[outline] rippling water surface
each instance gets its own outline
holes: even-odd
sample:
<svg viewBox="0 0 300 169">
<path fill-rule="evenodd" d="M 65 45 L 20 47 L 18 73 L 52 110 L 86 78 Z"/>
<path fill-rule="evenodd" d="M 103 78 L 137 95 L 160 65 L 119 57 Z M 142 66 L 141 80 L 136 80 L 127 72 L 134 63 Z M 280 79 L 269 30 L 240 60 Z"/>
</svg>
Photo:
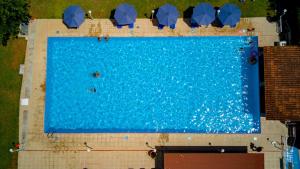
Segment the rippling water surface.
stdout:
<svg viewBox="0 0 300 169">
<path fill-rule="evenodd" d="M 160 38 L 155 37 L 151 38 L 110 38 L 108 42 L 103 41 L 99 42 L 96 38 L 48 38 L 47 70 L 46 108 L 45 117 L 45 132 L 180 132 L 217 133 L 255 133 L 260 131 L 259 112 L 253 110 L 253 102 L 257 102 L 250 93 L 252 84 L 249 73 L 249 69 L 253 69 L 253 75 L 257 74 L 257 69 L 247 63 L 247 59 L 252 50 L 257 51 L 257 39 L 253 37 L 254 43 L 248 44 L 249 37 L 194 37 Z M 97 78 L 93 77 L 93 73 L 97 71 L 101 75 Z"/>
</svg>

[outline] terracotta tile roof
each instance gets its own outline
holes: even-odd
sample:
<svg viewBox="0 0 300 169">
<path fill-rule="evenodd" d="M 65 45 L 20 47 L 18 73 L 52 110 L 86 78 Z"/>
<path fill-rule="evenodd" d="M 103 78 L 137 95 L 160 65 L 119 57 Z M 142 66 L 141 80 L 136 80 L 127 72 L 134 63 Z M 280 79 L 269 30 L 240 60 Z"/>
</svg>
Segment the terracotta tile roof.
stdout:
<svg viewBox="0 0 300 169">
<path fill-rule="evenodd" d="M 164 156 L 164 169 L 199 169 L 203 168 L 216 169 L 264 169 L 264 153 L 165 153 Z"/>
<path fill-rule="evenodd" d="M 265 90 L 265 96 L 266 118 L 269 120 L 287 120 L 300 121 L 300 47 L 293 46 L 289 46 L 281 47 L 264 47 L 264 68 Z"/>
</svg>

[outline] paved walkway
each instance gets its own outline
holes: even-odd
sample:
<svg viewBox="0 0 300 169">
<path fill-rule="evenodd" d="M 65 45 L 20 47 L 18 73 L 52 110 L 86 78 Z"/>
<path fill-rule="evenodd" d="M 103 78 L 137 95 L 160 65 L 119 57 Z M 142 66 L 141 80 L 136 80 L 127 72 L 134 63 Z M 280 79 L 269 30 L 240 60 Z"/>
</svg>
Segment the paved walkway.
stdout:
<svg viewBox="0 0 300 169">
<path fill-rule="evenodd" d="M 146 155 L 148 149 L 145 145 L 146 142 L 153 146 L 158 145 L 190 145 L 205 146 L 210 142 L 214 145 L 234 145 L 245 146 L 254 141 L 252 137 L 257 137 L 256 144 L 264 147 L 266 169 L 280 169 L 279 157 L 282 157 L 282 152 L 278 149 L 273 147 L 267 139 L 278 141 L 288 134 L 285 126 L 278 121 L 266 121 L 263 117 L 261 125 L 262 129 L 262 134 L 250 134 L 246 135 L 236 134 L 220 134 L 216 135 L 210 134 L 134 134 L 127 133 L 119 134 L 60 134 L 46 135 L 43 131 L 44 127 L 45 85 L 47 42 L 47 37 L 52 36 L 102 36 L 106 35 L 113 36 L 209 36 L 232 35 L 241 36 L 249 34 L 242 31 L 244 29 L 255 27 L 255 31 L 250 34 L 259 35 L 259 46 L 273 45 L 278 39 L 275 25 L 267 23 L 265 18 L 246 18 L 234 29 L 226 27 L 221 29 L 212 27 L 204 28 L 190 29 L 183 20 L 179 20 L 175 30 L 171 30 L 167 28 L 160 30 L 153 26 L 151 21 L 146 19 L 138 19 L 133 32 L 127 28 L 121 29 L 115 28 L 110 20 L 106 19 L 96 20 L 86 20 L 79 29 L 68 29 L 63 25 L 61 20 L 35 20 L 30 25 L 26 56 L 25 61 L 25 70 L 21 92 L 21 98 L 30 98 L 29 106 L 20 106 L 20 142 L 24 150 L 19 153 L 19 169 L 30 169 L 34 168 L 49 169 L 81 169 L 85 167 L 92 169 L 138 169 L 142 168 L 149 169 L 154 167 L 154 161 Z M 91 152 L 87 152 L 84 142 L 93 148 Z"/>
</svg>

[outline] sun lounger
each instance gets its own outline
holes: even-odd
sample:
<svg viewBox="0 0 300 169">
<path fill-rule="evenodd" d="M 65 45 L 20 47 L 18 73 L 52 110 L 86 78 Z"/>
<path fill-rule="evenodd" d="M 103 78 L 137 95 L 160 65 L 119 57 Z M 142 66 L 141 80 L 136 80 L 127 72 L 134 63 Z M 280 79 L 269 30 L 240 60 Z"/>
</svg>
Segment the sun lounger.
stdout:
<svg viewBox="0 0 300 169">
<path fill-rule="evenodd" d="M 177 24 L 174 24 L 170 25 L 171 30 L 172 29 L 175 29 L 176 25 Z"/>
<path fill-rule="evenodd" d="M 164 25 L 159 24 L 158 27 L 158 29 L 161 29 L 159 30 L 163 29 Z"/>
<path fill-rule="evenodd" d="M 28 106 L 29 104 L 29 98 L 21 98 L 20 102 L 21 106 Z"/>
<path fill-rule="evenodd" d="M 134 27 L 134 23 L 128 25 L 129 29 L 133 29 Z"/>
<path fill-rule="evenodd" d="M 122 27 L 122 25 L 117 25 L 116 27 L 119 29 L 123 28 Z"/>
<path fill-rule="evenodd" d="M 23 75 L 24 73 L 24 64 L 20 64 L 19 69 L 19 75 Z"/>
</svg>

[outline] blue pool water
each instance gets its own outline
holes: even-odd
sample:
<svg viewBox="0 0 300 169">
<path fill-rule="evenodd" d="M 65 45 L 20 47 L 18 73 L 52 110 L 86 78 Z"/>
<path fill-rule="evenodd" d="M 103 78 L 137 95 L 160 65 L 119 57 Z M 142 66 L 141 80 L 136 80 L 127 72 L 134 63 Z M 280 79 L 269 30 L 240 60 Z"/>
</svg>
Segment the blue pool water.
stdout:
<svg viewBox="0 0 300 169">
<path fill-rule="evenodd" d="M 257 37 L 138 37 L 120 37 L 110 38 L 108 42 L 102 41 L 98 42 L 97 38 L 67 38 L 49 37 L 48 41 L 45 122 L 45 132 L 71 133 L 102 132 L 148 132 L 195 133 L 260 133 L 258 64 L 252 65 L 248 63 L 248 58 L 252 52 L 257 59 Z M 100 77 L 96 78 L 92 76 L 95 71 L 100 71 Z M 247 43 L 252 39 L 253 43 Z"/>
</svg>

